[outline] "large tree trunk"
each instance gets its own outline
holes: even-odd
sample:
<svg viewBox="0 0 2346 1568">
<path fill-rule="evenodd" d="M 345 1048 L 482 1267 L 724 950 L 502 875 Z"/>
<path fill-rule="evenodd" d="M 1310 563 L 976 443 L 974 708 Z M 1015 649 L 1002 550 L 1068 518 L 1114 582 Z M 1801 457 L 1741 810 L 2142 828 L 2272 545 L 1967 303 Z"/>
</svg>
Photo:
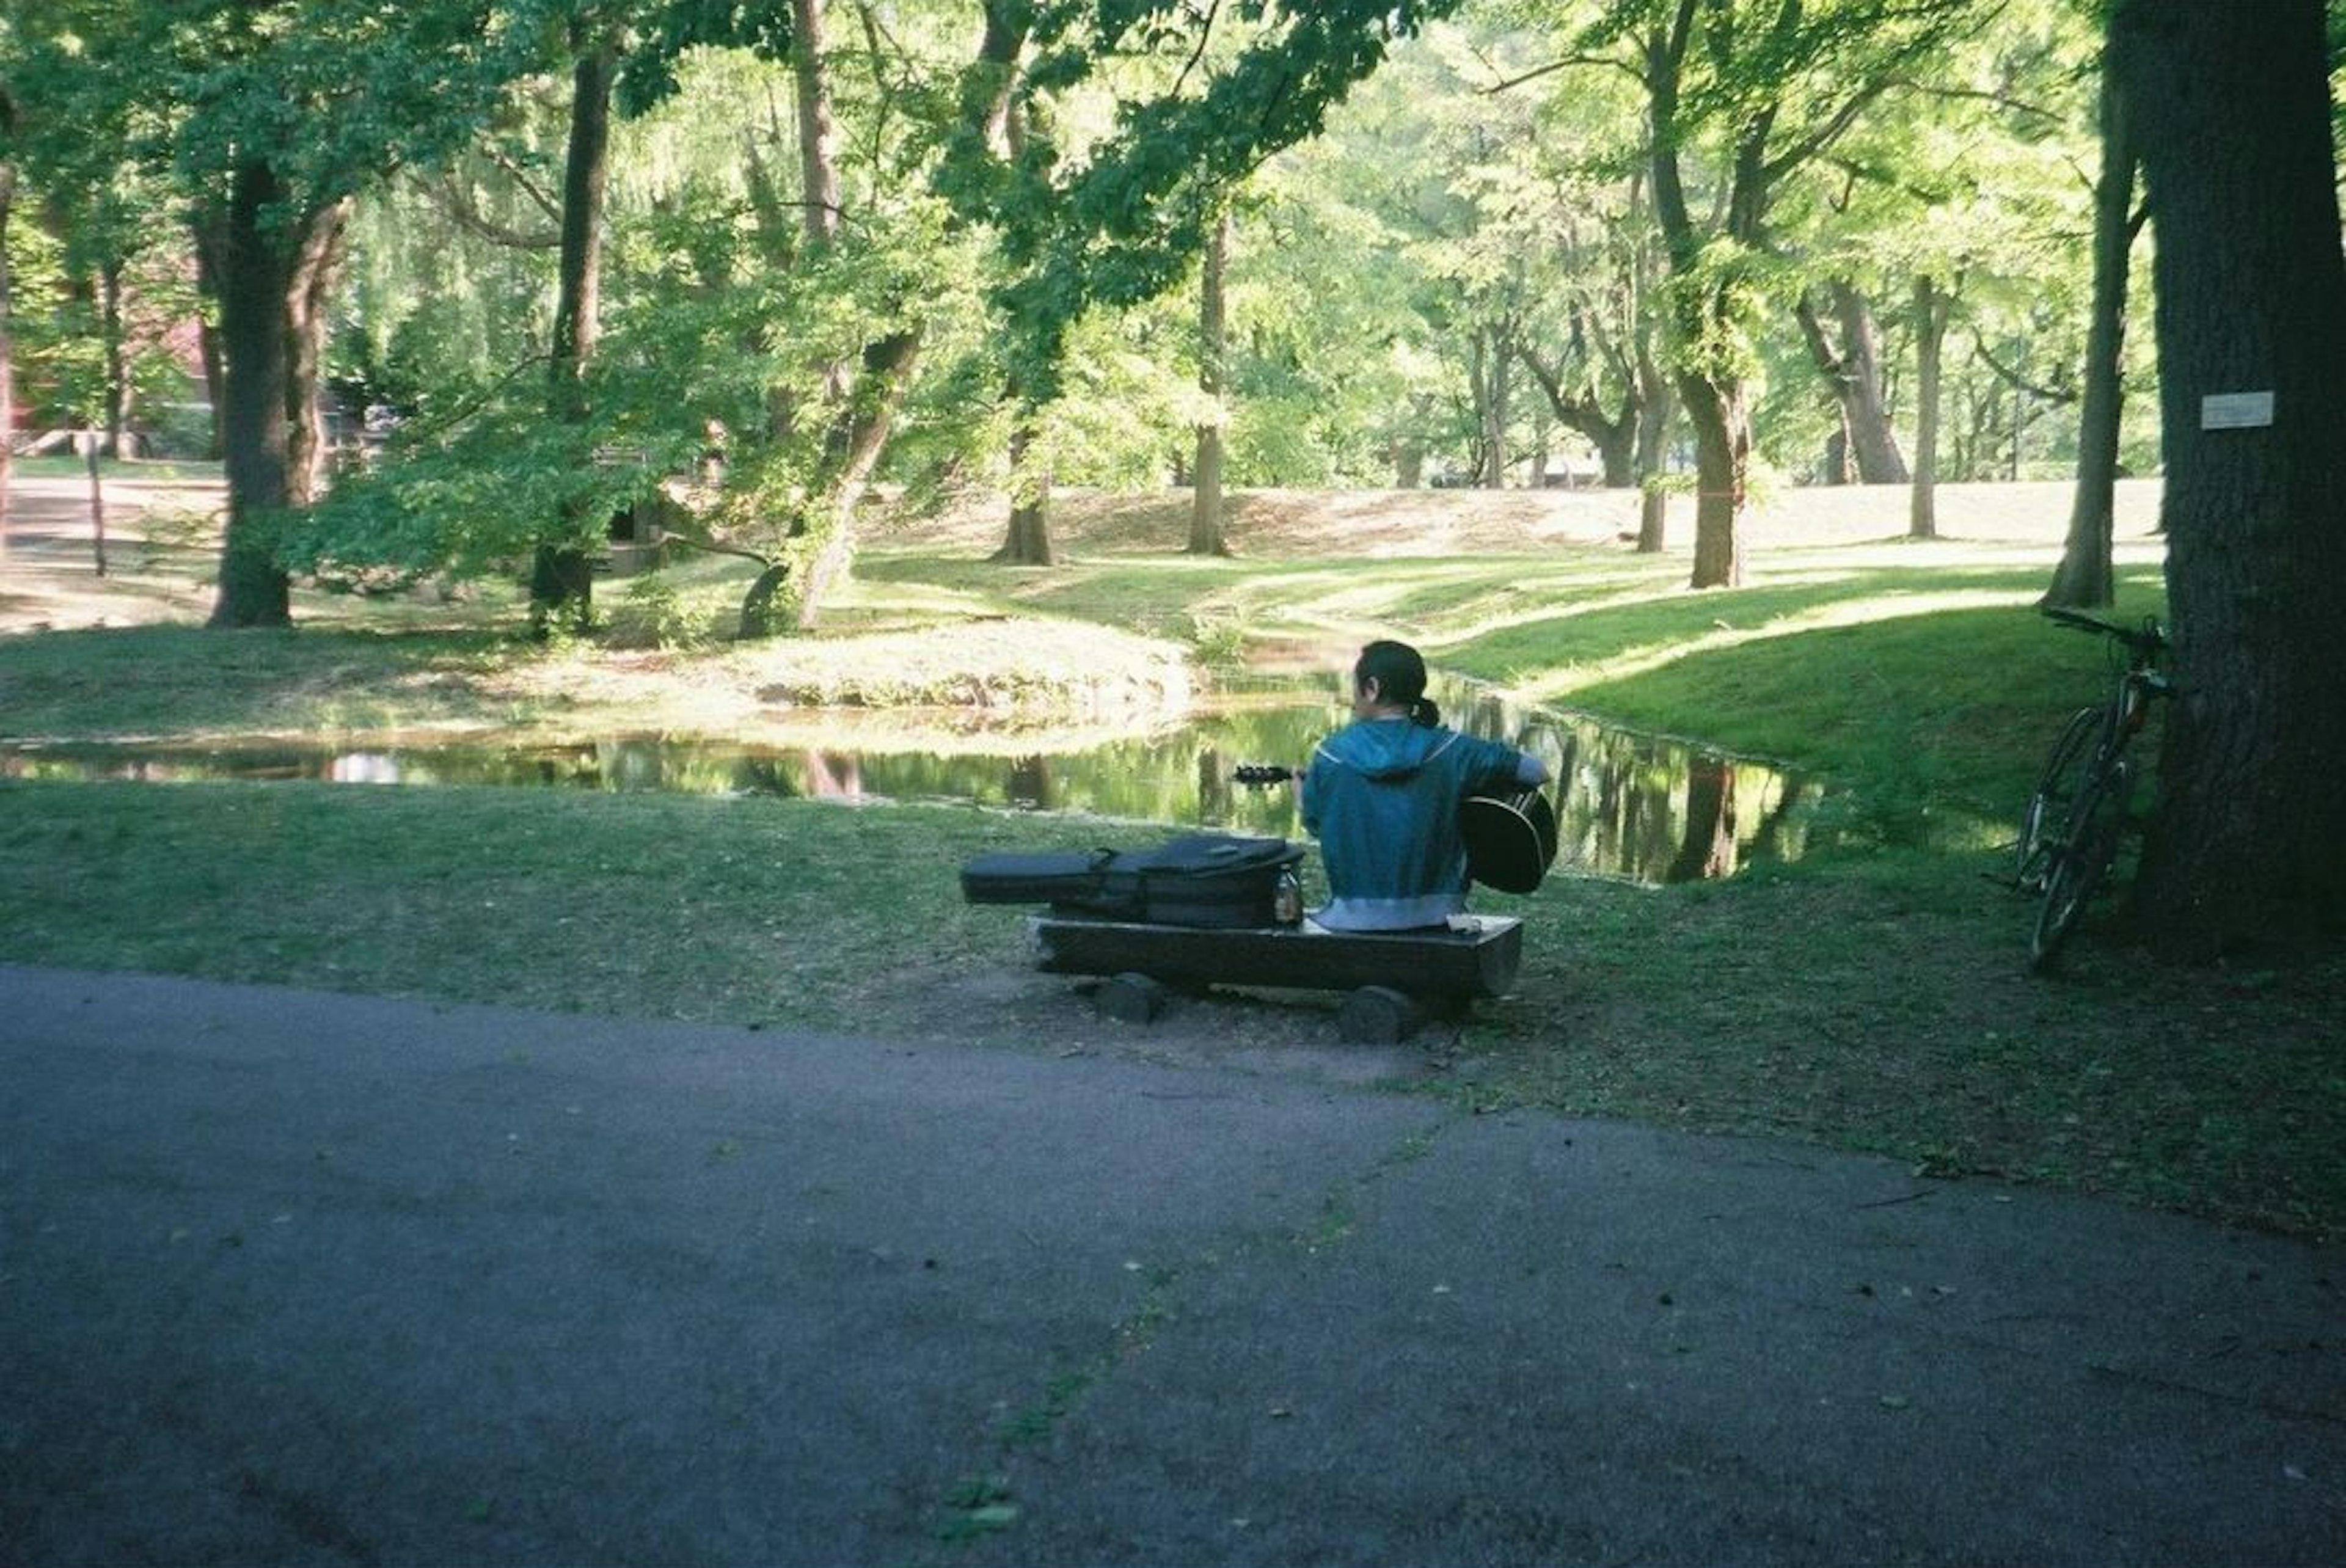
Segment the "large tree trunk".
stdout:
<svg viewBox="0 0 2346 1568">
<path fill-rule="evenodd" d="M 0 161 L 0 556 L 5 555 L 8 539 L 10 495 L 13 478 L 15 417 L 15 389 L 13 326 L 13 275 L 8 262 L 7 238 L 17 177 L 15 165 Z M 9 120 L 5 97 L 0 97 L 0 126 Z"/>
<path fill-rule="evenodd" d="M 906 329 L 866 346 L 857 382 L 832 427 L 827 445 L 818 504 L 829 507 L 821 542 L 807 562 L 807 575 L 798 596 L 799 629 L 813 630 L 828 596 L 845 573 L 853 551 L 855 513 L 865 494 L 917 361 L 923 336 L 918 329 Z"/>
<path fill-rule="evenodd" d="M 2092 299 L 2081 412 L 2077 476 L 2063 557 L 2042 603 L 2077 608 L 2107 606 L 2114 600 L 2114 500 L 2123 402 L 2122 365 L 2130 251 L 2143 216 L 2133 209 L 2137 158 L 2131 121 L 2115 73 L 2106 66 L 2098 97 L 2103 160 L 2096 183 Z"/>
<path fill-rule="evenodd" d="M 289 431 L 286 412 L 291 366 L 287 301 L 300 241 L 288 234 L 277 210 L 285 194 L 273 170 L 263 161 L 250 158 L 234 168 L 224 221 L 219 302 L 225 374 L 222 423 L 229 517 L 211 625 L 226 628 L 290 625 L 290 582 L 272 548 L 275 519 L 288 502 Z"/>
<path fill-rule="evenodd" d="M 353 204 L 346 199 L 315 214 L 302 239 L 287 287 L 286 309 L 289 353 L 287 387 L 288 451 L 287 484 L 290 504 L 308 505 L 323 493 L 329 453 L 320 406 L 323 356 L 332 290 L 346 249 L 347 220 Z"/>
<path fill-rule="evenodd" d="M 1656 216 L 1678 287 L 1670 323 L 1680 401 L 1697 445 L 1698 493 L 1691 587 L 1737 586 L 1742 582 L 1744 526 L 1749 510 L 1749 480 L 1753 442 L 1747 390 L 1705 345 L 1735 335 L 1734 306 L 1725 280 L 1696 286 L 1707 245 L 1692 217 L 1678 159 L 1681 131 L 1678 116 L 1680 73 L 1697 18 L 1697 0 L 1681 0 L 1668 28 L 1655 26 L 1645 41 L 1652 185 Z M 1739 149 L 1724 239 L 1744 242 L 1755 235 L 1768 193 L 1761 144 L 1752 140 Z"/>
<path fill-rule="evenodd" d="M 1795 310 L 1817 366 L 1836 398 L 1859 480 L 1866 484 L 1906 484 L 1910 475 L 1886 413 L 1877 326 L 1865 296 L 1844 278 L 1832 280 L 1828 288 L 1841 340 L 1834 344 L 1811 302 L 1804 294 Z"/>
<path fill-rule="evenodd" d="M 1058 558 L 1048 525 L 1049 473 L 1030 471 L 1030 458 L 1035 437 L 1033 411 L 1025 412 L 1011 433 L 1009 446 L 1012 499 L 1005 542 L 991 559 L 1000 565 L 1056 565 Z"/>
<path fill-rule="evenodd" d="M 1188 548 L 1190 554 L 1219 555 L 1228 554 L 1223 520 L 1223 424 L 1219 402 L 1226 390 L 1224 368 L 1228 343 L 1225 280 L 1231 226 L 1231 217 L 1226 209 L 1216 224 L 1205 251 L 1201 271 L 1199 329 L 1199 390 L 1215 406 L 1213 418 L 1196 427 L 1191 522 Z"/>
<path fill-rule="evenodd" d="M 1910 502 L 1909 537 L 1916 539 L 1936 538 L 1935 501 L 1943 345 L 1951 302 L 1929 275 L 1918 275 L 1913 284 L 1916 354 L 1916 442 Z"/>
<path fill-rule="evenodd" d="M 1596 450 L 1606 488 L 1627 488 L 1637 483 L 1637 448 L 1645 399 L 1649 392 L 1642 378 L 1632 375 L 1626 385 L 1619 412 L 1609 416 L 1598 401 L 1598 392 L 1593 387 L 1568 393 L 1563 382 L 1562 363 L 1546 363 L 1527 348 L 1519 348 L 1517 356 L 1534 378 L 1556 421 L 1585 437 Z"/>
<path fill-rule="evenodd" d="M 2121 0 L 2111 17 L 2110 53 L 2138 133 L 2142 171 L 2158 230 L 2154 262 L 2177 697 L 2161 760 L 2159 797 L 2135 899 L 2157 948 L 2171 956 L 2211 955 L 2251 939 L 2296 936 L 2346 917 L 2346 838 L 2337 824 L 2337 781 L 2346 775 L 2346 688 L 2334 668 L 2346 622 L 2346 403 L 2336 395 L 2337 367 L 2346 362 L 2346 262 L 2341 260 L 2322 0 L 2264 0 L 2254 7 L 2208 6 L 2198 0 Z M 2270 413 L 2202 401 L 2215 395 L 2270 394 Z"/>
<path fill-rule="evenodd" d="M 566 166 L 556 306 L 551 349 L 549 413 L 556 422 L 582 425 L 589 416 L 584 377 L 595 349 L 599 321 L 599 271 L 611 104 L 617 54 L 611 43 L 578 37 Z M 580 630 L 591 623 L 593 572 L 587 540 L 589 520 L 566 513 L 535 551 L 530 585 L 531 626 L 541 636 L 557 623 Z"/>
<path fill-rule="evenodd" d="M 1747 389 L 1738 381 L 1711 382 L 1688 372 L 1679 377 L 1680 393 L 1696 443 L 1698 484 L 1692 587 L 1739 586 L 1744 579 L 1744 542 L 1749 509 L 1749 479 L 1754 448 Z"/>
</svg>

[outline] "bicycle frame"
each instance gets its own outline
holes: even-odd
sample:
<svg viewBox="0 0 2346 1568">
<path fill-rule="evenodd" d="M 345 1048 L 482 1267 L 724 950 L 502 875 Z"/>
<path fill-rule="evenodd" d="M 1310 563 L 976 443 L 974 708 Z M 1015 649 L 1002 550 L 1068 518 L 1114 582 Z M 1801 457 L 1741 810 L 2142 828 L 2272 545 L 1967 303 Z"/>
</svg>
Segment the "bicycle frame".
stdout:
<svg viewBox="0 0 2346 1568">
<path fill-rule="evenodd" d="M 2031 969 L 2040 971 L 2049 964 L 2076 923 L 2086 902 L 2098 888 L 2116 859 L 2120 834 L 2128 824 L 2134 769 L 2125 753 L 2146 725 L 2153 699 L 2172 694 L 2172 685 L 2158 666 L 2168 643 L 2155 620 L 2133 629 L 2064 609 L 2047 607 L 2045 615 L 2058 623 L 2106 636 L 2125 648 L 2127 658 L 2104 702 L 2074 714 L 2050 754 L 2023 817 L 2015 885 L 2044 896 L 2031 941 Z"/>
</svg>

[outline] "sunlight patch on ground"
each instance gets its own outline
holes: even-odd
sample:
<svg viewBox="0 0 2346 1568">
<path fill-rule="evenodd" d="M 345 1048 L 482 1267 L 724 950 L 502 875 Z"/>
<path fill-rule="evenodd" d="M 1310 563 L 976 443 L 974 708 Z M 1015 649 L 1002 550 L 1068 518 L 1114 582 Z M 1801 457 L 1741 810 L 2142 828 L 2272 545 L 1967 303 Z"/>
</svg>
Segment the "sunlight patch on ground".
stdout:
<svg viewBox="0 0 2346 1568">
<path fill-rule="evenodd" d="M 1906 592 L 1837 601 L 1745 626 L 1737 626 L 1724 616 L 1732 609 L 1731 602 L 1721 600 L 1722 616 L 1713 621 L 1714 630 L 1705 636 L 1669 644 L 1629 648 L 1602 663 L 1548 672 L 1527 681 L 1521 690 L 1533 700 L 1555 699 L 1578 687 L 1598 681 L 1621 680 L 1649 673 L 1685 658 L 1776 638 L 1828 629 L 1959 610 L 2025 606 L 2035 602 L 2039 591 L 1958 590 L 1931 593 Z"/>
</svg>

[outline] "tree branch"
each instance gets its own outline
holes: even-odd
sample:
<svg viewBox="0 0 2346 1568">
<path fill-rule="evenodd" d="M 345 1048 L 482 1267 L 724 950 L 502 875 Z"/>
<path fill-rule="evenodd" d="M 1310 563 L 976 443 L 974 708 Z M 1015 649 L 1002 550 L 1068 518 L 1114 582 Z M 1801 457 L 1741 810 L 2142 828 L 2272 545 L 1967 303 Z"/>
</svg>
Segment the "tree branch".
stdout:
<svg viewBox="0 0 2346 1568">
<path fill-rule="evenodd" d="M 2008 385 L 2042 400 L 2062 404 L 2073 403 L 2078 401 L 2078 393 L 2073 389 L 2067 389 L 2035 382 L 1998 361 L 1984 341 L 1975 336 L 1974 340 L 1974 351 L 1994 374 Z"/>
<path fill-rule="evenodd" d="M 559 231 L 526 231 L 498 222 L 481 213 L 469 193 L 460 189 L 454 180 L 445 176 L 432 181 L 409 172 L 407 182 L 445 218 L 459 228 L 494 244 L 517 249 L 548 250 L 559 248 Z"/>
</svg>

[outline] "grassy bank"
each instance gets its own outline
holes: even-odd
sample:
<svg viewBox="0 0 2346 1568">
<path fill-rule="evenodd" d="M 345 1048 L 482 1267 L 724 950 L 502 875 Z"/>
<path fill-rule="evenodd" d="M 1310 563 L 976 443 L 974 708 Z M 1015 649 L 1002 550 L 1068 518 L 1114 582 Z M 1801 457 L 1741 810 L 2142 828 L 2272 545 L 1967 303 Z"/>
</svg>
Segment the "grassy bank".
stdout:
<svg viewBox="0 0 2346 1568">
<path fill-rule="evenodd" d="M 1535 921 L 1518 993 L 1429 1046 L 1435 1087 L 1477 1105 L 1516 1104 L 1882 1151 L 1935 1174 L 1988 1173 L 2316 1234 L 2346 1223 L 2346 1070 L 2334 1047 L 2346 962 L 2182 974 L 2152 967 L 2102 920 L 2057 980 L 2022 974 L 2025 909 L 1993 880 L 2012 811 L 2060 714 L 2093 693 L 2102 653 L 2030 613 L 2058 544 L 2059 514 L 2042 496 L 1937 544 L 1900 544 L 1860 504 L 1800 534 L 1778 518 L 1744 590 L 1687 594 L 1683 556 L 1636 557 L 1613 541 L 1609 516 L 1518 500 L 1496 521 L 1449 498 L 1369 513 L 1290 500 L 1252 510 L 1234 561 L 1197 561 L 1157 549 L 1167 519 L 1134 504 L 1070 516 L 1071 565 L 1047 572 L 988 566 L 974 525 L 945 520 L 875 540 L 839 630 L 765 649 L 693 636 L 668 648 L 524 647 L 484 606 L 311 604 L 294 634 L 207 634 L 177 621 L 0 636 L 0 728 L 57 738 L 462 727 L 586 733 L 619 717 L 629 729 L 820 732 L 824 720 L 792 706 L 818 671 L 929 692 L 981 671 L 1069 690 L 1108 671 L 1167 671 L 1168 649 L 1276 642 L 1318 660 L 1377 630 L 1415 637 L 1443 664 L 1597 713 L 1792 762 L 1839 783 L 1840 849 L 1793 868 L 1657 892 L 1560 877 L 1529 901 L 1491 901 Z M 819 1026 L 1055 1052 L 1166 1052 L 1256 1066 L 1327 1039 L 1327 1004 L 1247 997 L 1198 1003 L 1154 1036 L 1098 1023 L 1056 981 L 1028 971 L 1016 912 L 963 906 L 952 870 L 978 850 L 1146 833 L 966 810 L 616 795 L 0 782 L 0 839 L 13 892 L 0 906 L 0 954 L 23 962 L 140 969 L 575 1009 Z M 2136 528 L 2121 543 L 2125 614 L 2155 608 L 2157 545 Z M 720 566 L 687 579 L 680 598 L 720 616 L 731 584 Z M 1060 719 L 1034 701 L 1036 746 Z M 1452 554 L 1409 554 L 1421 538 L 1450 539 Z"/>
</svg>

